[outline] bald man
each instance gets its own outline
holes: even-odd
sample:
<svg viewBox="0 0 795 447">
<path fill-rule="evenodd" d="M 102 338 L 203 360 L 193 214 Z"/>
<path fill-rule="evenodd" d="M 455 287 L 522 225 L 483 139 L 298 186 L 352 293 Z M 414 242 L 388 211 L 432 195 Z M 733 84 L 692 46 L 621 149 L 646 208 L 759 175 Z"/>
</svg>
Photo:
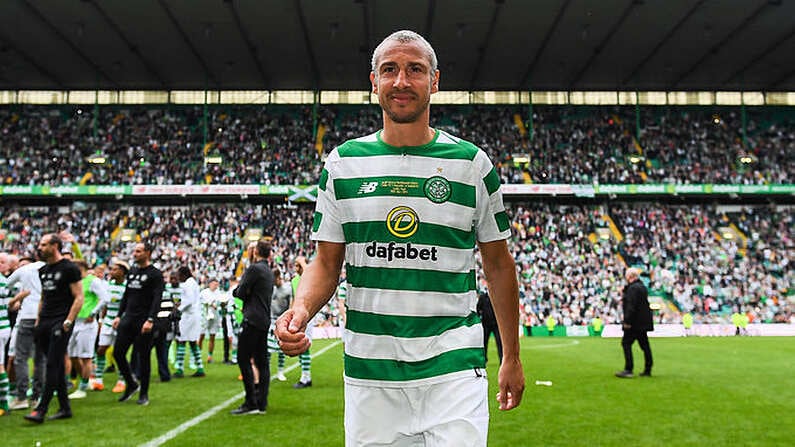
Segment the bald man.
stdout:
<svg viewBox="0 0 795 447">
<path fill-rule="evenodd" d="M 647 333 L 653 330 L 653 319 L 652 312 L 649 306 L 647 288 L 640 279 L 640 269 L 634 268 L 628 268 L 625 273 L 625 277 L 627 284 L 623 291 L 622 306 L 624 315 L 622 325 L 624 333 L 622 339 L 622 345 L 625 361 L 624 370 L 616 372 L 616 376 L 620 378 L 633 378 L 633 361 L 632 346 L 636 339 L 644 354 L 644 371 L 639 375 L 650 377 L 653 361 Z"/>
</svg>

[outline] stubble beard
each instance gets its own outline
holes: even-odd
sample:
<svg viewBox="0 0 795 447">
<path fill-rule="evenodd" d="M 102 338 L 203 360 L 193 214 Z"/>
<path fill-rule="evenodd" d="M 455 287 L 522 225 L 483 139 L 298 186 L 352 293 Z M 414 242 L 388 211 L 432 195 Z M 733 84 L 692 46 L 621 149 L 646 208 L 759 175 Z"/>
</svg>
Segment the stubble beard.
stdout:
<svg viewBox="0 0 795 447">
<path fill-rule="evenodd" d="M 389 99 L 379 100 L 382 109 L 390 120 L 398 124 L 404 124 L 413 123 L 417 121 L 429 107 L 430 99 L 430 95 L 428 95 L 425 101 L 415 111 L 402 114 L 400 114 L 389 107 L 388 100 Z"/>
</svg>

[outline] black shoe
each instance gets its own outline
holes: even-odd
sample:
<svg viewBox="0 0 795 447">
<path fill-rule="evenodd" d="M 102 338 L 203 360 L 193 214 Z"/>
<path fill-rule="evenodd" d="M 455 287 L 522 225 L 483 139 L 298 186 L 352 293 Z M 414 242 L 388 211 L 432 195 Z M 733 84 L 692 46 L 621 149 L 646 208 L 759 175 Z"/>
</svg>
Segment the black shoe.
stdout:
<svg viewBox="0 0 795 447">
<path fill-rule="evenodd" d="M 651 371 L 644 371 L 639 375 L 642 377 L 650 377 L 652 376 Z"/>
<path fill-rule="evenodd" d="M 632 372 L 627 370 L 623 370 L 615 373 L 615 376 L 621 378 L 630 378 L 634 377 Z"/>
<path fill-rule="evenodd" d="M 120 398 L 119 397 L 119 402 L 124 402 L 132 398 L 134 394 L 138 392 L 140 388 L 139 384 L 134 382 L 133 381 L 133 385 L 128 384 L 124 392 Z"/>
<path fill-rule="evenodd" d="M 203 370 L 199 370 L 192 374 L 191 378 L 192 377 L 205 377 L 206 375 L 204 371 Z"/>
<path fill-rule="evenodd" d="M 235 363 L 229 360 L 225 360 L 223 363 L 223 364 L 228 365 L 234 365 Z"/>
<path fill-rule="evenodd" d="M 61 409 L 57 412 L 51 416 L 46 419 L 51 420 L 67 419 L 72 418 L 72 412 L 70 411 L 65 411 Z"/>
<path fill-rule="evenodd" d="M 116 370 L 115 365 L 109 365 L 104 371 L 104 373 L 112 373 L 116 372 Z"/>
<path fill-rule="evenodd" d="M 171 381 L 171 377 L 161 377 L 160 380 L 160 382 L 167 382 Z"/>
<path fill-rule="evenodd" d="M 32 412 L 23 416 L 26 420 L 36 423 L 40 424 L 44 422 L 45 418 L 44 417 L 45 413 L 39 410 L 33 410 Z"/>
<path fill-rule="evenodd" d="M 229 412 L 233 415 L 239 415 L 258 414 L 265 412 L 255 407 L 251 407 L 244 403 L 236 409 Z"/>
<path fill-rule="evenodd" d="M 305 382 L 300 381 L 292 386 L 296 389 L 301 389 L 309 387 L 313 386 L 312 385 L 312 380 Z"/>
<path fill-rule="evenodd" d="M 143 406 L 145 406 L 149 404 L 149 401 L 148 396 L 142 395 L 141 395 L 137 401 L 137 404 Z"/>
</svg>

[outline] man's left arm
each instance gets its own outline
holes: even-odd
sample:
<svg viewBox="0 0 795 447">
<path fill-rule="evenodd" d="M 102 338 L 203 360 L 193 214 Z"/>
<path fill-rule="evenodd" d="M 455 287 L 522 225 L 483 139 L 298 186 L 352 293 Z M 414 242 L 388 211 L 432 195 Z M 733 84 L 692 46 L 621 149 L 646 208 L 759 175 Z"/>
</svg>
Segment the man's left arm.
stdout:
<svg viewBox="0 0 795 447">
<path fill-rule="evenodd" d="M 73 302 L 63 326 L 64 331 L 71 331 L 74 321 L 83 304 L 84 300 L 82 281 L 77 281 L 70 284 L 70 289 L 74 298 Z"/>
<path fill-rule="evenodd" d="M 497 397 L 500 410 L 509 410 L 516 407 L 520 404 L 525 386 L 525 379 L 520 357 L 518 334 L 519 317 L 518 286 L 515 263 L 507 248 L 507 244 L 505 240 L 478 243 L 483 263 L 483 267 L 487 282 L 493 308 L 497 321 L 503 348 L 503 358 L 499 371 L 499 392 Z"/>
</svg>

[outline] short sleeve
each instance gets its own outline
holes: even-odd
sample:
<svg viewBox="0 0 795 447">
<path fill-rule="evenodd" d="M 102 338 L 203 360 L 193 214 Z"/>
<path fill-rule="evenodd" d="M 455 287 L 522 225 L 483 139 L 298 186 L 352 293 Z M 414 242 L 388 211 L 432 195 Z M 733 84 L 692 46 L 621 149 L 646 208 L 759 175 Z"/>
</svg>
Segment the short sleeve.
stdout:
<svg viewBox="0 0 795 447">
<path fill-rule="evenodd" d="M 335 149 L 328 157 L 322 172 L 318 187 L 318 196 L 315 211 L 313 218 L 313 224 L 311 238 L 313 240 L 340 243 L 344 243 L 345 241 L 339 207 L 337 202 L 334 188 L 335 168 L 340 160 L 338 151 Z"/>
<path fill-rule="evenodd" d="M 495 168 L 484 152 L 480 150 L 474 158 L 475 170 L 481 178 L 477 182 L 477 198 L 476 223 L 477 241 L 482 242 L 489 242 L 510 238 L 510 224 L 504 206 L 500 186 L 500 180 Z"/>
</svg>

